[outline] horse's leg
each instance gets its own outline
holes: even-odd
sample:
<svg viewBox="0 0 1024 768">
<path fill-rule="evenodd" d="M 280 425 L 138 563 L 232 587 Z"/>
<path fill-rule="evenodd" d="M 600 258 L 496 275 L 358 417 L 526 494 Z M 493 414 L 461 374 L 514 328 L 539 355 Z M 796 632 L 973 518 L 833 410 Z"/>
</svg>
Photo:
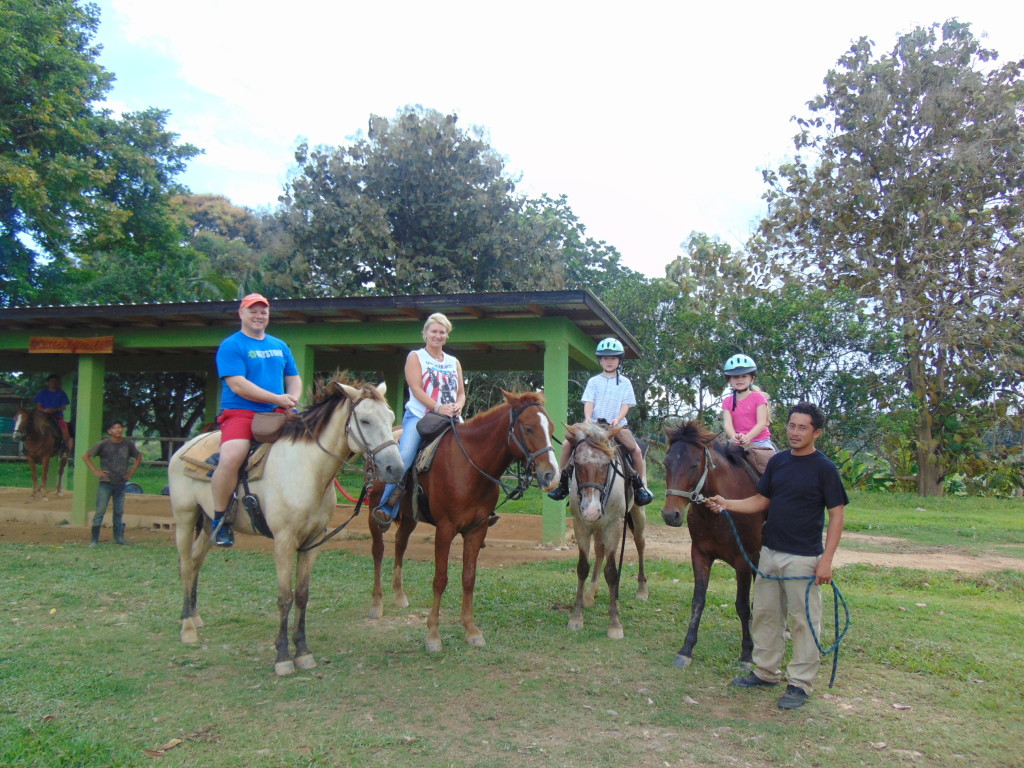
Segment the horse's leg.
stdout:
<svg viewBox="0 0 1024 768">
<path fill-rule="evenodd" d="M 63 473 L 68 467 L 68 459 L 67 455 L 60 456 L 60 463 L 57 472 L 57 496 L 63 496 Z"/>
<path fill-rule="evenodd" d="M 699 626 L 705 605 L 711 567 L 713 559 L 698 551 L 695 547 L 691 547 L 691 559 L 694 578 L 694 586 L 689 626 L 683 647 L 677 652 L 673 662 L 676 666 L 684 668 L 689 666 L 692 662 L 692 653 L 697 641 Z"/>
<path fill-rule="evenodd" d="M 754 573 L 743 559 L 735 565 L 737 584 L 736 601 L 735 608 L 741 624 L 742 640 L 740 662 L 745 667 L 750 669 L 753 665 L 752 655 L 753 643 L 751 633 L 751 606 L 750 595 Z"/>
<path fill-rule="evenodd" d="M 373 619 L 383 618 L 382 566 L 385 548 L 384 544 L 383 533 L 377 523 L 373 520 L 372 516 L 368 516 L 368 525 L 372 541 L 371 546 L 374 568 L 371 604 L 368 616 Z"/>
<path fill-rule="evenodd" d="M 427 621 L 427 628 L 426 649 L 430 652 L 439 652 L 442 648 L 442 644 L 439 629 L 439 616 L 441 600 L 448 583 L 448 567 L 451 543 L 454 536 L 454 532 L 449 524 L 443 523 L 437 526 L 435 537 L 435 569 L 433 583 L 433 602 Z"/>
<path fill-rule="evenodd" d="M 604 575 L 609 591 L 609 626 L 606 635 L 611 639 L 623 639 L 624 633 L 620 620 L 618 603 L 620 572 L 616 560 L 618 553 L 618 545 L 620 541 L 621 525 L 614 524 L 606 527 L 603 536 L 607 558 L 604 570 Z"/>
<path fill-rule="evenodd" d="M 596 597 L 599 587 L 599 577 L 603 570 L 606 554 L 603 536 L 597 536 L 593 538 L 594 546 L 594 562 L 590 582 L 584 596 L 584 607 L 592 607 L 595 605 Z"/>
<path fill-rule="evenodd" d="M 634 506 L 630 512 L 633 523 L 633 538 L 638 556 L 638 586 L 635 596 L 638 600 L 647 601 L 649 597 L 645 567 L 645 539 L 646 517 L 644 506 Z"/>
<path fill-rule="evenodd" d="M 279 677 L 295 673 L 295 665 L 289 655 L 288 620 L 294 597 L 292 585 L 293 573 L 297 547 L 290 537 L 279 536 L 274 539 L 274 556 L 277 575 L 279 622 L 279 629 L 275 642 L 277 653 L 275 664 L 275 672 Z"/>
<path fill-rule="evenodd" d="M 393 570 L 392 587 L 395 606 L 402 609 L 409 608 L 409 601 L 404 589 L 403 571 L 404 557 L 411 535 L 417 525 L 417 521 L 412 518 L 411 512 L 403 511 L 400 516 L 395 538 L 395 557 Z"/>
<path fill-rule="evenodd" d="M 586 604 L 586 595 L 591 593 L 585 587 L 590 570 L 589 554 L 591 538 L 589 528 L 577 522 L 574 516 L 575 536 L 579 552 L 577 567 L 578 588 L 575 603 L 568 624 L 570 630 L 580 630 L 584 625 L 584 608 Z M 589 606 L 593 606 L 593 598 L 591 594 Z"/>
<path fill-rule="evenodd" d="M 203 523 L 207 519 L 201 510 L 193 524 L 193 540 L 191 554 L 194 575 L 191 593 L 191 616 L 196 629 L 202 629 L 205 625 L 198 611 L 198 585 L 199 573 L 206 556 L 213 546 L 210 537 L 212 526 L 209 531 L 204 531 Z"/>
<path fill-rule="evenodd" d="M 305 623 L 312 569 L 318 554 L 318 550 L 314 549 L 309 551 L 298 553 L 295 582 L 295 601 L 297 613 L 293 638 L 295 649 L 295 666 L 299 669 L 306 670 L 315 668 L 317 664 L 307 645 L 306 638 Z"/>
<path fill-rule="evenodd" d="M 475 623 L 473 607 L 476 575 L 479 552 L 483 546 L 488 527 L 485 523 L 473 529 L 468 535 L 464 537 L 462 579 L 462 600 L 461 623 L 464 628 L 466 642 L 482 648 L 486 643 L 482 632 Z"/>
<path fill-rule="evenodd" d="M 42 476 L 40 489 L 41 491 L 41 498 L 44 500 L 48 500 L 48 473 L 51 461 L 51 457 L 47 456 L 41 460 L 42 468 Z"/>
<path fill-rule="evenodd" d="M 28 459 L 30 467 L 32 479 L 32 490 L 29 499 L 30 501 L 35 499 L 39 490 L 38 481 L 38 473 L 36 459 L 29 453 Z"/>
<path fill-rule="evenodd" d="M 181 641 L 185 643 L 198 643 L 197 630 L 203 625 L 197 614 L 197 593 L 199 572 L 206 553 L 199 542 L 205 539 L 203 535 L 196 536 L 196 524 L 201 513 L 197 508 L 190 511 L 174 510 L 176 547 L 179 555 L 179 574 L 182 582 L 183 594 Z"/>
</svg>

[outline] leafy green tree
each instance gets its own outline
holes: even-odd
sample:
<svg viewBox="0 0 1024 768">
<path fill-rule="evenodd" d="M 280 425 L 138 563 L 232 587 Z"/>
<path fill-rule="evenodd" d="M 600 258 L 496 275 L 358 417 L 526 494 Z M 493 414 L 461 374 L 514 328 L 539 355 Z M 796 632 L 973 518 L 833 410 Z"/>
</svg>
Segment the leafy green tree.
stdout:
<svg viewBox="0 0 1024 768">
<path fill-rule="evenodd" d="M 99 49 L 92 43 L 98 24 L 98 8 L 70 0 L 1 0 L 0 5 L 0 305 L 46 302 L 60 303 L 62 284 L 57 278 L 72 265 L 75 254 L 115 250 L 134 255 L 176 244 L 174 220 L 166 208 L 174 177 L 198 151 L 190 145 L 177 145 L 176 136 L 166 130 L 166 113 L 153 109 L 114 118 L 109 111 L 95 107 L 110 90 L 114 78 L 97 63 Z M 66 282 L 72 286 L 88 277 L 79 275 Z"/>
<path fill-rule="evenodd" d="M 808 103 L 812 116 L 799 120 L 795 159 L 765 174 L 769 214 L 750 246 L 767 263 L 783 267 L 790 279 L 830 290 L 839 285 L 850 288 L 882 326 L 898 334 L 903 362 L 900 377 L 916 412 L 915 430 L 919 494 L 941 495 L 950 451 L 971 419 L 959 418 L 1002 391 L 1019 403 L 1024 351 L 1020 320 L 1024 293 L 1024 251 L 1022 247 L 1024 200 L 1024 85 L 1020 78 L 1024 61 L 997 65 L 997 53 L 983 48 L 965 23 L 951 21 L 903 34 L 889 54 L 878 56 L 867 38 L 855 42 L 825 79 L 825 93 Z"/>
<path fill-rule="evenodd" d="M 399 294 L 403 293 L 525 290 L 551 287 L 554 278 L 543 258 L 543 228 L 534 228 L 526 202 L 514 195 L 514 181 L 506 174 L 502 158 L 486 143 L 479 129 L 462 130 L 456 117 L 417 107 L 404 109 L 393 120 L 371 115 L 368 134 L 348 147 L 312 149 L 302 144 L 296 152 L 297 170 L 283 196 L 282 222 L 295 252 L 303 255 L 307 269 L 304 290 L 319 295 Z"/>
</svg>

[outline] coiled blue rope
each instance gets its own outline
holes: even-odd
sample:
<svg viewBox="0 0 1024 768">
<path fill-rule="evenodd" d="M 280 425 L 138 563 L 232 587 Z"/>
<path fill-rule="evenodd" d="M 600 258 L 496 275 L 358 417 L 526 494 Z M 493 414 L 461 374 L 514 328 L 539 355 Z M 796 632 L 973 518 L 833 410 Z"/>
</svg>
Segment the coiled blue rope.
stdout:
<svg viewBox="0 0 1024 768">
<path fill-rule="evenodd" d="M 833 662 L 829 688 L 833 687 L 837 675 L 840 646 L 851 625 L 851 614 L 845 598 L 833 579 L 831 583 L 834 594 L 834 614 L 835 640 L 833 644 L 827 648 L 823 647 L 810 615 L 809 600 L 811 589 L 816 579 L 814 575 L 805 577 L 793 576 L 787 577 L 768 575 L 759 570 L 751 560 L 743 545 L 737 528 L 729 511 L 723 508 L 720 512 L 728 521 L 732 529 L 740 550 L 744 558 L 755 574 L 765 579 L 781 581 L 792 580 L 804 580 L 808 581 L 805 597 L 805 611 L 807 622 L 818 650 L 824 656 L 833 654 Z M 839 607 L 841 603 L 845 613 L 845 622 L 841 632 L 840 628 Z"/>
</svg>

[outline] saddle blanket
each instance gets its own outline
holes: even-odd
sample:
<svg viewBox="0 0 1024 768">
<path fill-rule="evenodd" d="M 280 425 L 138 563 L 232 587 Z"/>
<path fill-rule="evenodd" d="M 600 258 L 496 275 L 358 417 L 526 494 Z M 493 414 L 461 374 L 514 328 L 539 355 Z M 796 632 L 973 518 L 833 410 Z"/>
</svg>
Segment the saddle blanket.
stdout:
<svg viewBox="0 0 1024 768">
<path fill-rule="evenodd" d="M 219 457 L 222 433 L 218 430 L 210 433 L 193 444 L 181 457 L 185 465 L 184 475 L 194 479 L 207 481 L 211 479 Z M 261 479 L 265 466 L 265 461 L 270 449 L 270 444 L 258 444 L 257 448 L 249 458 L 247 464 L 247 481 L 251 482 Z"/>
</svg>

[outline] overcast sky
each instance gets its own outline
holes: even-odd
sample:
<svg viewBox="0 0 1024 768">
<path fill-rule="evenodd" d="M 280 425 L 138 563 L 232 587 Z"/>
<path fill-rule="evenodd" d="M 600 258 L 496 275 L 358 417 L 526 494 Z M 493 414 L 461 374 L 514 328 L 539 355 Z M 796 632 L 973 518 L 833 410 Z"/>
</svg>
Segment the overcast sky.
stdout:
<svg viewBox="0 0 1024 768">
<path fill-rule="evenodd" d="M 822 78 L 855 39 L 867 35 L 887 52 L 901 32 L 956 16 L 1007 60 L 1024 58 L 1024 3 L 1001 0 L 898 0 L 843 3 L 803 2 L 692 4 L 683 2 L 519 1 L 398 2 L 187 0 L 170 3 L 98 0 L 102 15 L 97 41 L 105 47 L 100 62 L 117 76 L 110 105 L 118 111 L 156 107 L 171 110 L 170 128 L 204 151 L 181 180 L 194 192 L 223 194 L 240 206 L 274 206 L 292 165 L 296 143 L 341 145 L 365 130 L 371 113 L 389 117 L 410 103 L 459 115 L 461 125 L 480 125 L 511 171 L 522 176 L 517 190 L 531 196 L 564 194 L 592 236 L 618 247 L 629 267 L 660 277 L 691 231 L 707 232 L 739 247 L 763 213 L 760 169 L 775 166 L 792 152 L 793 116 L 806 114 L 805 103 L 821 91 Z"/>
</svg>

